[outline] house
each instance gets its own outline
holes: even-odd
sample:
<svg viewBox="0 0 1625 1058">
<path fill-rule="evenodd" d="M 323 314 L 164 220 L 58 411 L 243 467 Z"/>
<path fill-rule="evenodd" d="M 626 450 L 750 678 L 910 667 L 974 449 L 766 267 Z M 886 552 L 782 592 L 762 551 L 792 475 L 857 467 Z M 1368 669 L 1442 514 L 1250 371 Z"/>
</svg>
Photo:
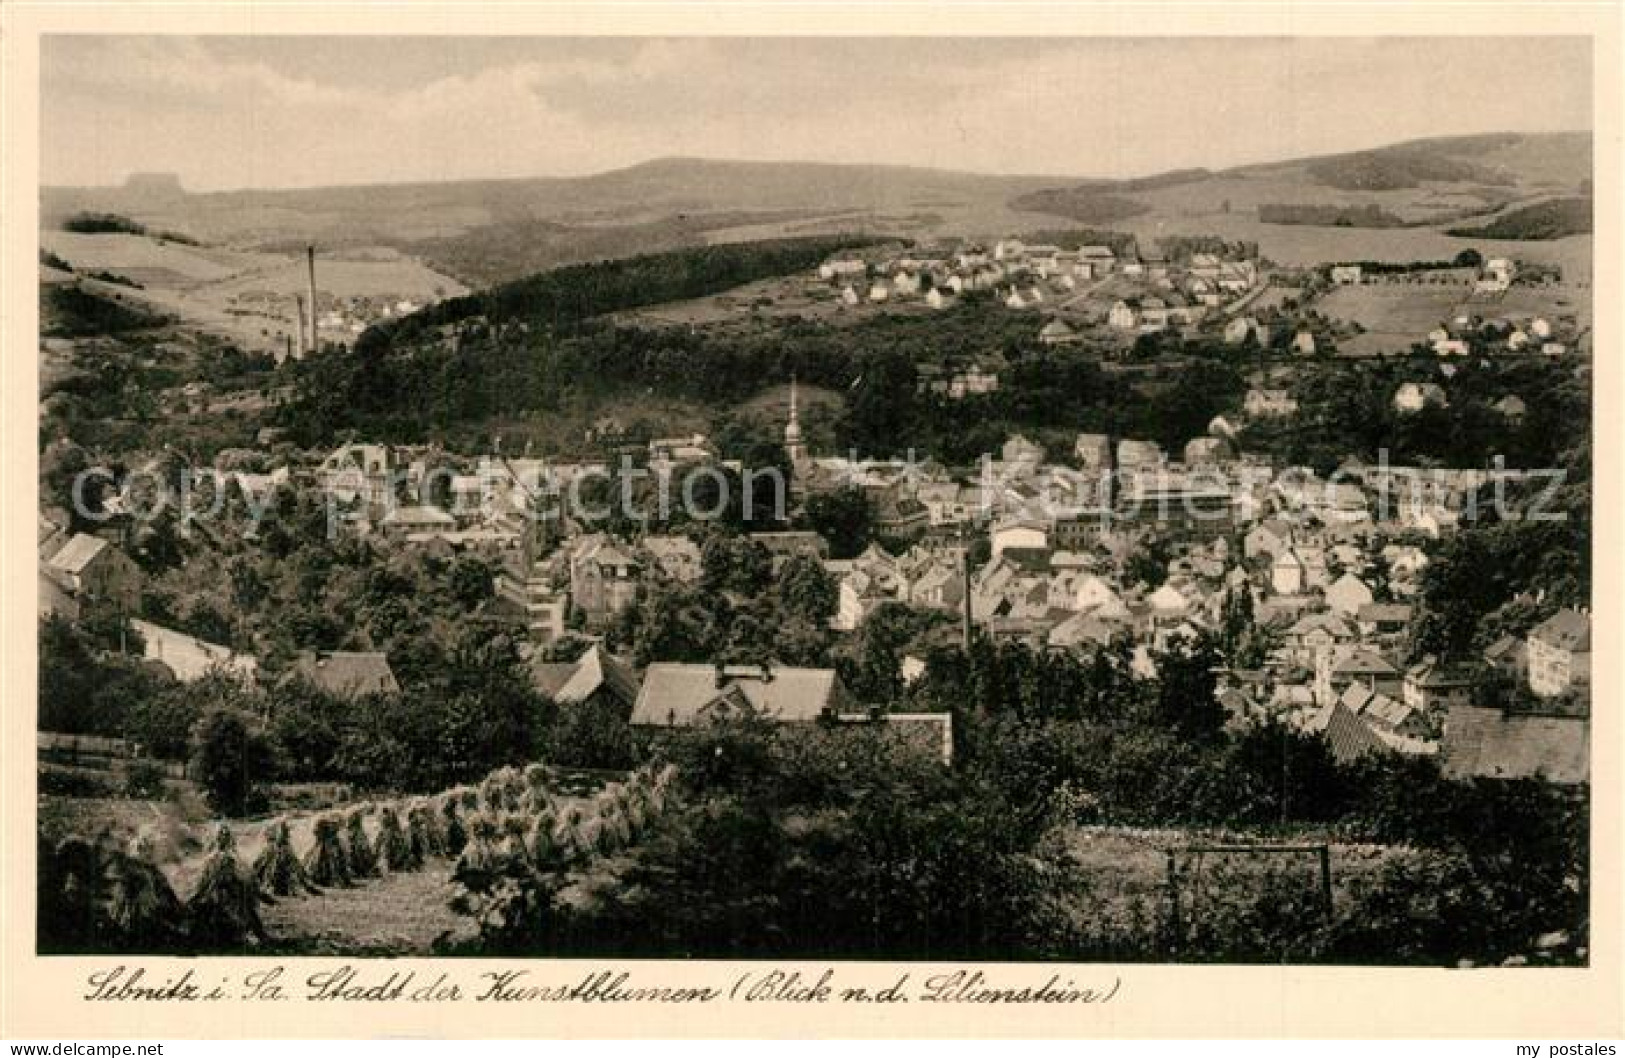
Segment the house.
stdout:
<svg viewBox="0 0 1625 1058">
<path fill-rule="evenodd" d="M 1151 296 L 1139 300 L 1139 329 L 1143 331 L 1157 331 L 1168 327 L 1171 318 L 1169 302 L 1159 297 Z"/>
<path fill-rule="evenodd" d="M 993 258 L 999 261 L 1015 260 L 1024 257 L 1026 253 L 1026 246 L 1020 239 L 1002 239 L 994 245 Z"/>
<path fill-rule="evenodd" d="M 1083 336 L 1079 334 L 1063 320 L 1056 318 L 1049 321 L 1039 332 L 1038 339 L 1041 344 L 1051 346 L 1075 344 L 1083 340 Z"/>
<path fill-rule="evenodd" d="M 1520 424 L 1527 413 L 1527 404 L 1518 395 L 1509 395 L 1502 398 L 1491 406 L 1510 424 Z"/>
<path fill-rule="evenodd" d="M 1445 719 L 1441 759 L 1443 775 L 1456 779 L 1477 778 L 1507 780 L 1539 778 L 1554 784 L 1569 785 L 1583 783 L 1589 780 L 1589 717 L 1582 715 L 1552 715 L 1512 711 L 1469 705 L 1454 705 Z"/>
<path fill-rule="evenodd" d="M 1374 600 L 1373 592 L 1365 582 L 1352 573 L 1344 573 L 1325 589 L 1325 602 L 1332 610 L 1349 618 L 1355 618 L 1364 606 L 1371 604 Z"/>
<path fill-rule="evenodd" d="M 874 529 L 885 536 L 904 539 L 913 538 L 924 532 L 930 526 L 930 514 L 927 508 L 913 496 L 900 494 L 894 489 L 888 489 L 874 506 Z"/>
<path fill-rule="evenodd" d="M 340 503 L 361 503 L 373 506 L 383 506 L 394 501 L 392 456 L 388 446 L 354 443 L 344 445 L 330 453 L 317 468 L 317 477 L 324 491 Z"/>
<path fill-rule="evenodd" d="M 1010 436 L 1003 444 L 1001 454 L 1003 461 L 1008 464 L 1026 466 L 1034 469 L 1043 462 L 1045 452 L 1042 446 L 1017 433 Z"/>
<path fill-rule="evenodd" d="M 142 640 L 144 658 L 164 664 L 182 683 L 194 682 L 216 668 L 250 679 L 257 673 L 257 660 L 251 656 L 237 653 L 228 647 L 214 643 L 140 619 L 131 619 L 131 627 Z"/>
<path fill-rule="evenodd" d="M 1076 650 L 1091 646 L 1108 647 L 1121 632 L 1121 626 L 1091 613 L 1077 613 L 1065 619 L 1050 630 L 1046 644 L 1053 649 Z"/>
<path fill-rule="evenodd" d="M 1385 733 L 1415 739 L 1427 739 L 1432 733 L 1426 720 L 1421 712 L 1407 703 L 1389 695 L 1375 692 L 1360 684 L 1352 684 L 1346 688 L 1338 698 L 1338 703 L 1363 720 L 1381 735 Z"/>
<path fill-rule="evenodd" d="M 127 611 L 133 610 L 138 602 L 143 578 L 140 568 L 118 548 L 102 538 L 79 532 L 72 536 L 46 560 L 43 572 L 79 604 L 89 601 L 107 602 Z"/>
<path fill-rule="evenodd" d="M 1139 300 L 1131 298 L 1116 300 L 1108 311 L 1107 322 L 1110 327 L 1120 330 L 1134 330 L 1139 328 L 1141 319 Z"/>
<path fill-rule="evenodd" d="M 1403 681 L 1401 673 L 1394 664 L 1376 651 L 1356 646 L 1340 659 L 1333 662 L 1329 675 L 1329 686 L 1333 693 L 1340 694 L 1352 685 L 1359 684 L 1374 692 L 1392 696 L 1403 694 Z"/>
<path fill-rule="evenodd" d="M 665 728 L 689 728 L 748 718 L 774 723 L 809 724 L 823 719 L 833 721 L 848 709 L 850 699 L 835 670 L 766 666 L 725 666 L 660 662 L 647 667 L 629 719 L 634 726 Z"/>
<path fill-rule="evenodd" d="M 1129 470 L 1139 468 L 1152 468 L 1162 466 L 1166 461 L 1165 454 L 1157 442 L 1124 438 L 1119 441 L 1116 454 L 1116 465 L 1118 470 Z"/>
<path fill-rule="evenodd" d="M 867 300 L 872 303 L 880 303 L 888 301 L 890 297 L 890 289 L 886 286 L 884 282 L 878 281 L 870 286 L 867 297 Z"/>
<path fill-rule="evenodd" d="M 934 309 L 943 310 L 951 308 L 958 304 L 958 300 L 953 294 L 952 289 L 946 290 L 942 287 L 934 286 L 924 297 L 925 304 Z"/>
<path fill-rule="evenodd" d="M 1504 635 L 1484 649 L 1483 659 L 1488 666 L 1521 682 L 1526 679 L 1527 667 L 1527 655 L 1524 641 L 1512 635 Z"/>
<path fill-rule="evenodd" d="M 1277 595 L 1292 596 L 1302 593 L 1305 582 L 1305 565 L 1295 550 L 1288 548 L 1276 554 L 1270 566 L 1270 582 L 1272 591 Z"/>
<path fill-rule="evenodd" d="M 457 528 L 457 520 L 453 515 L 437 507 L 428 505 L 401 505 L 391 507 L 380 520 L 379 529 L 385 536 L 400 539 L 412 534 L 451 532 Z"/>
<path fill-rule="evenodd" d="M 819 266 L 819 277 L 827 281 L 839 278 L 856 278 L 865 276 L 867 272 L 867 264 L 861 259 L 840 258 L 827 261 Z"/>
<path fill-rule="evenodd" d="M 957 610 L 964 604 L 965 580 L 957 562 L 940 559 L 924 564 L 912 571 L 908 587 L 908 602 L 912 605 L 930 609 Z"/>
<path fill-rule="evenodd" d="M 719 453 L 715 445 L 703 434 L 696 433 L 688 436 L 655 438 L 648 443 L 649 463 L 651 467 L 669 467 L 708 464 L 716 461 Z"/>
<path fill-rule="evenodd" d="M 1453 707 L 1471 705 L 1472 681 L 1469 673 L 1464 669 L 1446 665 L 1432 657 L 1426 657 L 1406 670 L 1402 691 L 1403 701 L 1425 715 L 1442 715 Z"/>
<path fill-rule="evenodd" d="M 1538 695 L 1550 697 L 1573 691 L 1589 691 L 1591 646 L 1590 637 L 1590 619 L 1587 612 L 1564 608 L 1532 630 L 1525 641 L 1529 688 Z"/>
<path fill-rule="evenodd" d="M 851 284 L 844 286 L 840 294 L 840 299 L 843 304 L 850 307 L 855 307 L 861 303 L 862 298 Z"/>
<path fill-rule="evenodd" d="M 1355 616 L 1360 635 L 1367 639 L 1400 635 L 1406 630 L 1413 615 L 1413 608 L 1409 604 L 1372 602 L 1361 606 Z"/>
<path fill-rule="evenodd" d="M 1362 267 L 1357 264 L 1333 265 L 1330 271 L 1330 277 L 1332 282 L 1337 285 L 1359 285 L 1362 281 Z"/>
<path fill-rule="evenodd" d="M 1272 518 L 1255 524 L 1243 537 L 1243 555 L 1250 559 L 1266 556 L 1275 556 L 1291 551 L 1295 541 L 1294 524 L 1281 518 Z"/>
<path fill-rule="evenodd" d="M 1256 319 L 1250 316 L 1239 316 L 1227 323 L 1222 333 L 1224 342 L 1228 345 L 1239 345 L 1245 343 L 1250 336 L 1255 338 L 1260 345 L 1267 341 L 1267 332 Z"/>
<path fill-rule="evenodd" d="M 1100 277 L 1110 273 L 1115 265 L 1116 260 L 1114 252 L 1107 246 L 1090 245 L 1081 247 L 1078 252 L 1077 274 L 1082 278 Z"/>
<path fill-rule="evenodd" d="M 1316 341 L 1312 333 L 1306 330 L 1299 330 L 1295 335 L 1291 344 L 1292 351 L 1299 355 L 1311 356 L 1315 354 L 1317 350 Z"/>
<path fill-rule="evenodd" d="M 352 697 L 374 693 L 397 693 L 400 688 L 383 651 L 345 651 L 319 652 L 305 651 L 298 656 L 291 670 L 291 676 L 304 679 L 323 692 L 338 697 Z"/>
<path fill-rule="evenodd" d="M 1304 614 L 1282 636 L 1284 658 L 1291 664 L 1314 670 L 1327 668 L 1333 653 L 1353 642 L 1356 634 L 1346 621 L 1337 615 L 1329 613 Z"/>
<path fill-rule="evenodd" d="M 536 662 L 532 664 L 532 680 L 535 688 L 562 707 L 603 706 L 615 709 L 620 716 L 629 716 L 639 693 L 639 680 L 631 666 L 608 652 L 602 646 L 594 645 L 575 662 L 561 663 Z"/>
<path fill-rule="evenodd" d="M 1436 383 L 1405 382 L 1396 390 L 1393 400 L 1394 408 L 1401 413 L 1409 414 L 1419 412 L 1429 407 L 1443 408 L 1449 404 L 1444 389 Z"/>
<path fill-rule="evenodd" d="M 1081 467 L 1086 470 L 1096 472 L 1110 468 L 1112 455 L 1110 441 L 1107 435 L 1080 433 L 1075 440 L 1074 453 Z"/>
<path fill-rule="evenodd" d="M 589 622 L 603 621 L 629 606 L 634 598 L 643 564 L 621 545 L 604 534 L 593 534 L 580 538 L 568 560 L 570 598 L 572 605 L 586 616 Z"/>
<path fill-rule="evenodd" d="M 995 558 L 1010 548 L 1029 549 L 1046 549 L 1049 545 L 1049 528 L 1045 523 L 1031 519 L 1011 519 L 995 525 L 990 531 L 991 553 Z"/>
<path fill-rule="evenodd" d="M 1013 287 L 1004 299 L 1005 306 L 1012 309 L 1021 310 L 1034 307 L 1041 303 L 1045 300 L 1042 292 L 1037 286 L 1024 289 Z"/>
</svg>

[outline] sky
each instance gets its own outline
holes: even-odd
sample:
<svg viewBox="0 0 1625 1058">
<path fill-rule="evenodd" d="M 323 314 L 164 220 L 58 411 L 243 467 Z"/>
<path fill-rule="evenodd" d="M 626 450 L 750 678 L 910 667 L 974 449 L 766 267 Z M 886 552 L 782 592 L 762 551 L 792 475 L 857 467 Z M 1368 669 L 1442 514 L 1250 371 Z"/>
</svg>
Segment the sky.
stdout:
<svg viewBox="0 0 1625 1058">
<path fill-rule="evenodd" d="M 667 156 L 899 164 L 1006 174 L 1120 178 L 1191 166 L 1220 167 L 1377 146 L 1418 136 L 1591 128 L 1591 44 L 1583 38 L 891 38 L 549 38 L 52 36 L 41 41 L 42 183 L 53 185 L 116 185 L 132 172 L 174 172 L 193 191 L 492 178 L 586 175 Z"/>
</svg>

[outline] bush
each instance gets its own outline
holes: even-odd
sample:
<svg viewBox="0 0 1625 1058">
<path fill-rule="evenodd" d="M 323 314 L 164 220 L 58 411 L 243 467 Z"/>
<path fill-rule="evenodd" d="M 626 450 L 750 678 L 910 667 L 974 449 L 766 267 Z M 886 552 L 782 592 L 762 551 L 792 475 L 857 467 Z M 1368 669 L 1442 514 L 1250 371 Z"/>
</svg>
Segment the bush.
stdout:
<svg viewBox="0 0 1625 1058">
<path fill-rule="evenodd" d="M 162 797 L 165 791 L 166 771 L 160 763 L 149 759 L 139 759 L 131 762 L 125 774 L 124 787 L 125 796 L 134 799 L 148 800 Z"/>
</svg>

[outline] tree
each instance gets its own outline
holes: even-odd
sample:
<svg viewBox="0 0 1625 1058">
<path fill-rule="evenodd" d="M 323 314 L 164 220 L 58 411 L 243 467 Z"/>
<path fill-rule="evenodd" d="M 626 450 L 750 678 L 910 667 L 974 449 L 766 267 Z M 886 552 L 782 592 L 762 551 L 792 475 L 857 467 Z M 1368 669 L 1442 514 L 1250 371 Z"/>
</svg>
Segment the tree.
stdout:
<svg viewBox="0 0 1625 1058">
<path fill-rule="evenodd" d="M 237 709 L 222 706 L 206 713 L 193 731 L 191 767 L 212 809 L 229 816 L 242 816 L 256 806 L 258 785 L 272 777 L 275 759 L 272 743 L 257 723 Z"/>
<path fill-rule="evenodd" d="M 825 623 L 836 614 L 838 598 L 838 590 L 833 580 L 820 562 L 808 556 L 798 554 L 786 561 L 778 574 L 776 589 L 777 602 L 790 614 L 807 622 Z"/>
<path fill-rule="evenodd" d="M 1153 703 L 1155 718 L 1158 722 L 1187 736 L 1199 738 L 1213 737 L 1222 729 L 1226 719 L 1225 708 L 1215 699 L 1216 681 L 1215 670 L 1220 660 L 1217 652 L 1206 638 L 1196 639 L 1180 636 L 1173 639 L 1164 650 L 1152 653 L 1157 675 L 1156 697 Z"/>
<path fill-rule="evenodd" d="M 859 487 L 847 485 L 829 492 L 818 493 L 808 499 L 805 510 L 808 525 L 829 542 L 831 558 L 842 559 L 854 557 L 862 551 L 870 539 L 874 518 L 873 507 L 866 493 Z"/>
<path fill-rule="evenodd" d="M 491 566 L 483 560 L 468 556 L 459 556 L 452 564 L 449 575 L 450 589 L 453 596 L 465 609 L 472 609 L 493 596 L 495 578 Z"/>
</svg>

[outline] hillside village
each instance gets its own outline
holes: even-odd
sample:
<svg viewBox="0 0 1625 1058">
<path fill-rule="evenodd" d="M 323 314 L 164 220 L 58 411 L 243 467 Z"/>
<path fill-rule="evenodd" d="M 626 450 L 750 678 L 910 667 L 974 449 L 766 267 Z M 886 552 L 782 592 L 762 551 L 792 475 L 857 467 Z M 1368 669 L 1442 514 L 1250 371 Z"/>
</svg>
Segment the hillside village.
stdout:
<svg viewBox="0 0 1625 1058">
<path fill-rule="evenodd" d="M 1221 672 L 1214 692 L 1234 727 L 1275 719 L 1328 738 L 1339 760 L 1372 753 L 1437 756 L 1449 775 L 1584 782 L 1589 721 L 1589 615 L 1569 609 L 1478 657 L 1408 657 L 1414 601 L 1434 543 L 1453 534 L 1483 496 L 1536 481 L 1531 471 L 1353 466 L 1328 481 L 1307 468 L 1278 467 L 1236 448 L 1237 427 L 1248 420 L 1289 418 L 1297 411 L 1286 391 L 1250 390 L 1241 409 L 1171 455 L 1147 439 L 1078 434 L 1072 452 L 1052 454 L 1017 434 L 977 467 L 818 455 L 804 446 L 793 384 L 783 440 L 795 512 L 829 494 L 854 493 L 874 513 L 866 536 L 841 557 L 811 528 L 746 533 L 744 539 L 778 566 L 796 556 L 816 562 L 834 589 L 828 628 L 849 635 L 887 606 L 942 614 L 953 636 L 1076 654 L 1126 644 L 1140 677 L 1156 676 L 1154 657 L 1178 640 L 1256 632 L 1257 650 Z M 257 472 L 203 468 L 196 481 L 263 507 L 276 489 L 313 490 L 337 515 L 341 533 L 392 553 L 478 557 L 496 571 L 488 615 L 506 615 L 526 629 L 539 692 L 585 697 L 607 690 L 630 712 L 630 724 L 694 723 L 728 698 L 722 678 L 710 703 L 678 702 L 660 665 L 642 666 L 615 651 L 615 623 L 660 584 L 698 585 L 703 573 L 702 537 L 677 533 L 612 534 L 559 503 L 585 480 L 610 478 L 609 460 L 563 461 L 352 442 L 314 460 L 272 443 Z M 100 535 L 71 531 L 60 511 L 41 514 L 40 613 L 74 619 L 101 602 L 139 611 L 142 574 L 120 547 L 129 513 L 155 498 L 134 494 L 142 479 L 132 474 L 123 492 L 106 497 Z M 147 659 L 186 682 L 218 666 L 254 677 L 256 660 L 144 619 L 135 623 Z M 383 654 L 303 654 L 295 667 L 337 694 L 396 688 Z M 651 440 L 647 465 L 669 476 L 713 468 L 739 472 L 704 435 Z M 816 696 L 777 704 L 766 715 L 797 723 L 841 713 L 839 678 L 822 669 Z M 1502 710 L 1486 710 L 1473 689 L 1486 666 L 1532 692 Z M 561 673 L 549 649 L 584 636 L 590 674 Z M 925 671 L 924 642 L 897 659 L 904 684 Z M 1437 397 L 1408 383 L 1393 395 L 1397 406 L 1418 410 Z M 802 679 L 801 670 L 772 664 L 773 679 Z"/>
</svg>

